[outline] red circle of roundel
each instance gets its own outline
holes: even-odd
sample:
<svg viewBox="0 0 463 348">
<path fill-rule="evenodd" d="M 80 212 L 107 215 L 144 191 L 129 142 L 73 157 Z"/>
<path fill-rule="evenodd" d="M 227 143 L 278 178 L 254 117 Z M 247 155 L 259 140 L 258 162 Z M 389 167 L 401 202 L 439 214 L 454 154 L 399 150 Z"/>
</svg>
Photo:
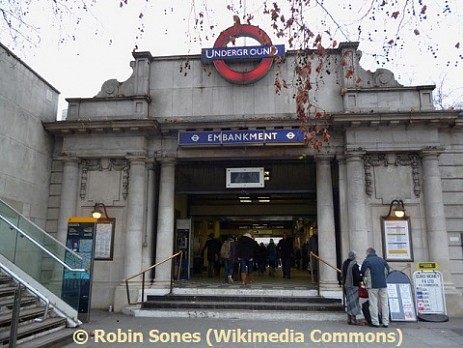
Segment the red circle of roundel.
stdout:
<svg viewBox="0 0 463 348">
<path fill-rule="evenodd" d="M 274 59 L 270 57 L 268 58 L 262 58 L 260 63 L 252 70 L 247 72 L 239 72 L 232 69 L 226 64 L 224 60 L 215 60 L 214 64 L 217 70 L 224 78 L 230 82 L 240 84 L 247 84 L 252 83 L 260 79 L 268 72 L 271 67 Z M 214 44 L 214 48 L 226 47 L 227 44 L 234 39 L 241 37 L 249 37 L 254 39 L 262 45 L 272 45 L 271 39 L 269 37 L 263 30 L 255 26 L 247 24 L 239 24 L 231 27 L 223 31 L 219 36 Z"/>
</svg>

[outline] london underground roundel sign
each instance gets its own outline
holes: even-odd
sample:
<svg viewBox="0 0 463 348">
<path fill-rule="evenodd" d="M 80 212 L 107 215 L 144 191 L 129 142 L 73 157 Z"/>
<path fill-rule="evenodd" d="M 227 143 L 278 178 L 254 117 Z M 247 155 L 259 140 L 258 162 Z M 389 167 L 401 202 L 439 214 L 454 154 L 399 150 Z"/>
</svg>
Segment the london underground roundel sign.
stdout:
<svg viewBox="0 0 463 348">
<path fill-rule="evenodd" d="M 275 56 L 284 56 L 284 45 L 273 45 L 268 35 L 262 30 L 255 26 L 247 24 L 239 24 L 231 27 L 225 30 L 220 34 L 215 43 L 213 49 L 202 49 L 202 61 L 212 60 L 219 74 L 231 83 L 242 84 L 250 84 L 262 78 L 271 68 Z M 249 71 L 237 71 L 231 68 L 226 61 L 236 60 L 240 59 L 260 59 L 260 62 L 254 68 Z M 247 37 L 252 38 L 259 42 L 262 46 L 227 47 L 228 44 L 239 37 Z"/>
</svg>

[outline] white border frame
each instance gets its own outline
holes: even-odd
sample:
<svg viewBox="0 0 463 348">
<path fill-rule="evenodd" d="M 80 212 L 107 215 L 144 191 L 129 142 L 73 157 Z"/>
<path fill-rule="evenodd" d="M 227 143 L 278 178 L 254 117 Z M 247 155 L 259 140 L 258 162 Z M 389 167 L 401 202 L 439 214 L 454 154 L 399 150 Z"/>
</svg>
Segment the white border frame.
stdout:
<svg viewBox="0 0 463 348">
<path fill-rule="evenodd" d="M 399 218 L 381 217 L 383 248 L 383 256 L 386 261 L 414 261 L 411 233 L 410 217 Z"/>
<path fill-rule="evenodd" d="M 226 168 L 226 188 L 262 188 L 265 186 L 264 179 L 264 167 L 250 167 L 248 168 Z M 238 183 L 236 182 L 232 182 L 232 174 L 236 173 L 258 173 L 259 177 L 259 181 L 257 182 L 248 183 L 242 182 Z"/>
</svg>

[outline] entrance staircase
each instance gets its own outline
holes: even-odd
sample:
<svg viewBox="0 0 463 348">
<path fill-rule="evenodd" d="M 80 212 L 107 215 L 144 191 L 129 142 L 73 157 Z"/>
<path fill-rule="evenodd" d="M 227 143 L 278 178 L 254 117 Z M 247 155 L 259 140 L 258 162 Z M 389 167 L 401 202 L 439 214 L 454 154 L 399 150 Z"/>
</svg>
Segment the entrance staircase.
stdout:
<svg viewBox="0 0 463 348">
<path fill-rule="evenodd" d="M 50 347 L 61 347 L 71 342 L 73 330 L 65 328 L 73 328 L 81 324 L 78 315 L 78 305 L 80 282 L 85 271 L 82 267 L 82 258 L 55 239 L 0 199 L 0 346 L 31 348 Z M 65 279 L 70 284 L 75 284 L 74 289 L 68 286 L 65 296 L 63 288 Z"/>
<path fill-rule="evenodd" d="M 260 278 L 260 284 L 253 284 L 252 287 L 241 288 L 239 284 L 228 285 L 223 284 L 199 282 L 194 286 L 194 281 L 188 282 L 188 286 L 174 283 L 171 293 L 162 295 L 157 289 L 145 289 L 144 300 L 136 309 L 132 309 L 132 314 L 136 316 L 155 317 L 178 317 L 236 319 L 270 319 L 299 320 L 303 319 L 312 320 L 337 320 L 344 319 L 345 315 L 344 305 L 341 298 L 328 298 L 319 296 L 318 291 L 314 285 L 298 286 L 289 284 L 273 277 L 273 284 Z"/>
<path fill-rule="evenodd" d="M 35 295 L 26 289 L 20 286 L 10 277 L 2 272 L 0 275 L 0 346 L 10 346 L 10 341 L 14 339 L 16 343 L 15 347 L 61 347 L 68 343 L 72 342 L 72 330 L 64 330 L 67 326 L 67 319 L 48 309 L 44 303 Z M 17 319 L 17 325 L 14 321 L 14 311 L 15 301 L 19 302 Z M 11 330 L 12 326 L 16 326 L 15 337 L 11 337 Z"/>
</svg>

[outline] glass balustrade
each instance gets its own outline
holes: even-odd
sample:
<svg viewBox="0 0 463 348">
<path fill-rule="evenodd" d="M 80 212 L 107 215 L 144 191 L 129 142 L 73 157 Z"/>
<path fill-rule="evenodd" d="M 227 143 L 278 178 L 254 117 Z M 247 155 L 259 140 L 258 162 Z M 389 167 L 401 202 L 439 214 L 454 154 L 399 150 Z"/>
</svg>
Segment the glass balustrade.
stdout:
<svg viewBox="0 0 463 348">
<path fill-rule="evenodd" d="M 0 199 L 0 253 L 10 261 L 57 296 L 61 298 L 78 311 L 81 285 L 82 280 L 87 278 L 85 272 L 79 271 L 82 267 L 82 257 L 66 247 L 30 221 L 18 213 Z"/>
</svg>

